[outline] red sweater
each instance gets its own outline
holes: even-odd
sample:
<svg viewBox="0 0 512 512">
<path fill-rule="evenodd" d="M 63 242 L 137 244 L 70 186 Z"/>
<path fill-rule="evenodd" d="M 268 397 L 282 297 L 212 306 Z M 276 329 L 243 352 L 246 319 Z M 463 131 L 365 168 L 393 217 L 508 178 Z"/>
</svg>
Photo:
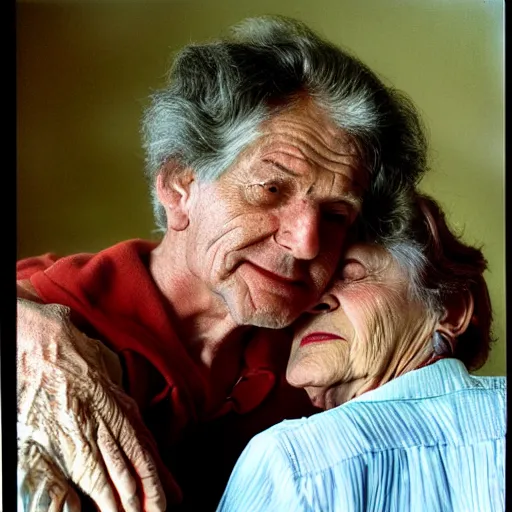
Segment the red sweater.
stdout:
<svg viewBox="0 0 512 512">
<path fill-rule="evenodd" d="M 208 420 L 203 412 L 207 401 L 208 386 L 202 375 L 176 335 L 172 322 L 173 314 L 172 307 L 161 295 L 149 272 L 149 254 L 156 244 L 141 240 L 132 240 L 118 244 L 96 254 L 80 254 L 59 258 L 52 254 L 22 260 L 17 264 L 18 279 L 29 279 L 43 302 L 67 305 L 71 310 L 72 320 L 76 326 L 88 335 L 102 341 L 120 357 L 123 368 L 125 390 L 137 401 L 143 415 L 161 446 L 173 445 L 186 438 L 186 431 L 199 432 L 197 425 Z M 209 434 L 217 430 L 226 441 L 226 447 L 220 442 L 215 451 L 233 449 L 233 453 L 227 458 L 229 468 L 223 472 L 227 475 L 234 459 L 250 436 L 284 418 L 310 414 L 313 410 L 303 394 L 292 389 L 284 382 L 284 370 L 291 340 L 283 332 L 282 341 L 269 343 L 262 339 L 247 345 L 239 382 L 233 389 L 231 397 L 217 413 L 225 419 L 208 424 Z M 208 447 L 198 448 L 197 435 L 190 443 L 207 458 Z M 208 446 L 216 441 L 208 440 Z"/>
</svg>

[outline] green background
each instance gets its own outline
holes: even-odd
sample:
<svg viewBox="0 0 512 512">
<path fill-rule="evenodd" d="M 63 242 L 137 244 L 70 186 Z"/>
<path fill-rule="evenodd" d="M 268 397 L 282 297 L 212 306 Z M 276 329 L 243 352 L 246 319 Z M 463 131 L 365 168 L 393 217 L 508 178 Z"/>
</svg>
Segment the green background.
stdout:
<svg viewBox="0 0 512 512">
<path fill-rule="evenodd" d="M 18 257 L 51 251 L 61 254 L 99 250 L 124 239 L 152 237 L 153 223 L 148 192 L 142 172 L 143 160 L 138 129 L 142 108 L 151 89 L 161 86 L 173 52 L 186 43 L 213 37 L 241 18 L 253 15 L 278 13 L 302 19 L 326 38 L 353 51 L 387 81 L 407 92 L 418 106 L 428 128 L 431 145 L 431 171 L 421 186 L 442 203 L 453 226 L 471 243 L 482 244 L 489 262 L 488 281 L 494 306 L 496 342 L 488 362 L 479 374 L 505 374 L 504 151 L 504 4 L 497 0 L 364 0 L 140 1 L 58 1 L 17 2 L 17 15 Z"/>
</svg>

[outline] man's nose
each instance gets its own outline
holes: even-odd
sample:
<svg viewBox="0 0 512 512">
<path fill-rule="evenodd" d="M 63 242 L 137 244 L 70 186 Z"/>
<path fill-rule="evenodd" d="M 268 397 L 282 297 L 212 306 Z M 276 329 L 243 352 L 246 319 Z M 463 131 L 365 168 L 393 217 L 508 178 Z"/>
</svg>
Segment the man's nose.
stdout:
<svg viewBox="0 0 512 512">
<path fill-rule="evenodd" d="M 292 253 L 294 258 L 302 260 L 312 260 L 318 256 L 320 248 L 320 237 L 319 233 L 320 225 L 320 213 L 317 207 L 305 201 L 299 201 L 293 205 L 288 205 L 282 213 L 279 229 L 275 235 L 275 239 L 277 243 Z"/>
</svg>

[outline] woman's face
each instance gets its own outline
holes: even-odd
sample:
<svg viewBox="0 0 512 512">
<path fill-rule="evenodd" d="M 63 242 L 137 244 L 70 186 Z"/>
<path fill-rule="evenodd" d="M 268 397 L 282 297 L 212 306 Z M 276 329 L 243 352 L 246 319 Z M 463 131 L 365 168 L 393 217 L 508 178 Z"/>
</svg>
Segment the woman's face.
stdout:
<svg viewBox="0 0 512 512">
<path fill-rule="evenodd" d="M 425 341 L 433 331 L 435 322 L 424 306 L 410 297 L 406 274 L 386 250 L 381 247 L 364 244 L 353 244 L 347 251 L 337 278 L 311 313 L 306 315 L 297 322 L 287 370 L 287 379 L 293 386 L 305 388 L 315 406 L 323 408 L 332 408 L 384 383 L 400 374 L 425 348 Z"/>
</svg>

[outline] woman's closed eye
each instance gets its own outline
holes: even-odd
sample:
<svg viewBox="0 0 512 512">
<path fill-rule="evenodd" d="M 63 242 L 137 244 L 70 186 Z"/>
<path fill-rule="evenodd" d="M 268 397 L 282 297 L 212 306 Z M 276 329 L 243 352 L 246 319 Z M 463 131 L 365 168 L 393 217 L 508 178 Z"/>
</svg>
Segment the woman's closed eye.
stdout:
<svg viewBox="0 0 512 512">
<path fill-rule="evenodd" d="M 358 281 L 365 278 L 368 274 L 367 268 L 360 262 L 356 260 L 351 259 L 344 262 L 340 271 L 340 279 L 345 282 Z"/>
</svg>

